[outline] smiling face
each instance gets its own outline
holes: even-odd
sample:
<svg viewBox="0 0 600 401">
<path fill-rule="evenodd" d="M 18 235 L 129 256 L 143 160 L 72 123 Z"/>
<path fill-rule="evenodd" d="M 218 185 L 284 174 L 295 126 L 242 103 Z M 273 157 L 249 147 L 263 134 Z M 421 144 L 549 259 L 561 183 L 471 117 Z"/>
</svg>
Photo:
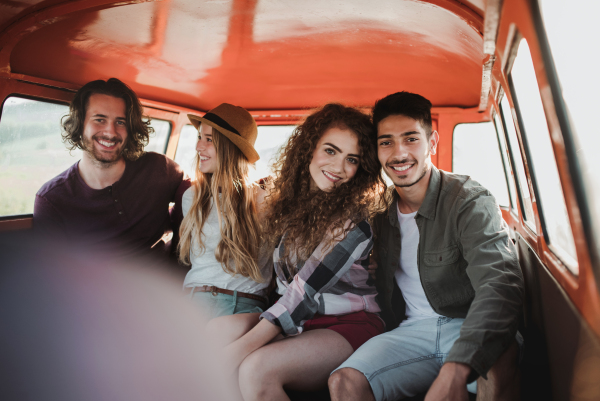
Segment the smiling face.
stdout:
<svg viewBox="0 0 600 401">
<path fill-rule="evenodd" d="M 199 168 L 202 173 L 207 174 L 211 174 L 216 171 L 217 163 L 217 156 L 213 141 L 213 128 L 207 124 L 200 124 L 200 130 L 196 147 L 197 152 L 200 159 Z"/>
<path fill-rule="evenodd" d="M 126 124 L 125 102 L 123 99 L 103 94 L 92 94 L 89 98 L 85 118 L 82 139 L 83 148 L 88 156 L 105 165 L 111 165 L 122 159 L 123 150 L 127 142 L 127 136 L 128 136 Z"/>
<path fill-rule="evenodd" d="M 356 134 L 352 131 L 346 128 L 342 128 L 332 127 L 325 131 L 319 140 L 314 151 L 309 168 L 311 176 L 311 188 L 318 188 L 326 192 L 331 191 L 334 187 L 350 180 L 356 173 L 358 169 L 360 161 L 360 151 L 359 142 Z"/>
<path fill-rule="evenodd" d="M 431 169 L 431 154 L 435 154 L 438 138 L 437 132 L 433 131 L 429 138 L 421 123 L 414 119 L 403 115 L 391 115 L 380 121 L 377 128 L 378 158 L 386 173 L 398 188 L 410 187 L 420 182 Z"/>
</svg>

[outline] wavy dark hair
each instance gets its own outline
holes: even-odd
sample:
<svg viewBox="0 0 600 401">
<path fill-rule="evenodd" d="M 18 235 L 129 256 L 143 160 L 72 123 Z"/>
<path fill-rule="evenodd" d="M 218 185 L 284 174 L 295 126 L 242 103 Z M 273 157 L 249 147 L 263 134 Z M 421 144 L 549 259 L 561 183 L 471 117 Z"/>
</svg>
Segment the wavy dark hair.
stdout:
<svg viewBox="0 0 600 401">
<path fill-rule="evenodd" d="M 126 106 L 126 119 L 127 137 L 122 156 L 128 160 L 137 160 L 144 152 L 144 147 L 148 144 L 149 136 L 155 131 L 150 125 L 150 118 L 143 116 L 143 107 L 134 91 L 121 81 L 115 78 L 111 78 L 106 81 L 102 80 L 90 81 L 78 90 L 70 105 L 69 114 L 64 116 L 61 121 L 63 129 L 62 138 L 67 147 L 71 151 L 77 148 L 84 150 L 83 139 L 84 123 L 90 96 L 94 94 L 102 94 L 124 99 Z"/>
<path fill-rule="evenodd" d="M 326 233 L 334 233 L 337 239 L 342 238 L 359 222 L 369 218 L 384 207 L 382 197 L 385 187 L 377 154 L 374 129 L 369 116 L 356 109 L 338 104 L 328 104 L 309 115 L 304 122 L 295 129 L 274 166 L 276 176 L 272 190 L 267 198 L 267 206 L 268 214 L 264 221 L 268 241 L 274 245 L 284 236 L 284 259 L 292 275 L 296 274 L 295 267 L 299 261 L 306 260 L 314 250 L 326 237 Z M 327 130 L 333 127 L 350 130 L 357 136 L 360 149 L 360 163 L 355 176 L 347 182 L 335 187 L 329 192 L 318 190 L 311 190 L 311 178 L 309 167 L 318 141 Z M 331 239 L 325 246 L 325 251 L 329 250 L 334 240 L 333 236 L 327 236 Z M 353 224 L 346 224 L 350 220 Z"/>
</svg>

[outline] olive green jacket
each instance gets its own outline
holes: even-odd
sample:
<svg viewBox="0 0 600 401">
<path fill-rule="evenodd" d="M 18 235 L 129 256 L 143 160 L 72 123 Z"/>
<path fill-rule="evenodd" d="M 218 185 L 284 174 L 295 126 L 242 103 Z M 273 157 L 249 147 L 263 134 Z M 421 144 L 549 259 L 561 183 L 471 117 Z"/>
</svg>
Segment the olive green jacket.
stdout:
<svg viewBox="0 0 600 401">
<path fill-rule="evenodd" d="M 432 166 L 432 172 L 425 198 L 415 217 L 420 236 L 417 257 L 421 283 L 429 303 L 438 314 L 449 317 L 465 318 L 458 338 L 445 361 L 469 364 L 474 372 L 470 379 L 476 378 L 478 374 L 485 377 L 487 372 L 515 337 L 524 291 L 523 279 L 518 263 L 516 250 L 495 199 L 488 190 L 466 176 L 443 172 Z M 378 264 L 376 282 L 382 314 L 389 330 L 395 328 L 404 318 L 404 307 L 392 309 L 392 296 L 395 284 L 394 274 L 398 266 L 401 246 L 397 209 L 398 193 L 391 187 L 389 210 L 374 218 L 375 240 L 375 253 Z"/>
</svg>

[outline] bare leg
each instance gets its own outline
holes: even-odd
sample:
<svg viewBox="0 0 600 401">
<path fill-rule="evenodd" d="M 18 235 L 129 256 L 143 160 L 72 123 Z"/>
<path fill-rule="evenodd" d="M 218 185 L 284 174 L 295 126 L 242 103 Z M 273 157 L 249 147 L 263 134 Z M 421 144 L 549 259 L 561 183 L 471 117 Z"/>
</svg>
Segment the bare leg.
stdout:
<svg viewBox="0 0 600 401">
<path fill-rule="evenodd" d="M 374 395 L 368 381 L 363 373 L 353 368 L 343 368 L 333 373 L 328 380 L 330 394 L 332 401 L 352 400 L 371 401 L 375 401 Z"/>
<path fill-rule="evenodd" d="M 246 313 L 242 314 L 232 315 L 218 317 L 211 320 L 206 324 L 205 332 L 209 340 L 214 344 L 218 346 L 223 347 L 233 342 L 245 334 L 259 322 L 260 313 Z"/>
<path fill-rule="evenodd" d="M 252 353 L 242 362 L 239 372 L 239 379 L 240 389 L 245 401 L 258 400 L 289 400 L 283 388 L 294 390 L 314 391 L 326 386 L 329 374 L 353 353 L 352 346 L 338 333 L 324 328 L 303 333 L 297 336 L 270 343 Z"/>
<path fill-rule="evenodd" d="M 516 401 L 520 400 L 520 379 L 519 370 L 517 366 L 517 360 L 518 346 L 515 340 L 509 347 L 500 357 L 492 367 L 488 373 L 488 379 L 479 378 L 477 384 L 477 400 L 484 401 Z"/>
</svg>

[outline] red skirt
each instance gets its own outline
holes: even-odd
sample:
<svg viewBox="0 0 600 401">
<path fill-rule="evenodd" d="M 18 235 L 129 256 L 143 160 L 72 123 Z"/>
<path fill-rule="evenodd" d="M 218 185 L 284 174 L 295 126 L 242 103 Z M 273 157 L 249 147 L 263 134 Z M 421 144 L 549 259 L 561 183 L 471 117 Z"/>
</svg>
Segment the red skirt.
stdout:
<svg viewBox="0 0 600 401">
<path fill-rule="evenodd" d="M 348 341 L 355 351 L 363 344 L 371 338 L 384 332 L 384 323 L 376 314 L 363 311 L 338 316 L 330 315 L 321 315 L 317 314 L 314 318 L 305 322 L 304 326 L 304 331 L 319 329 L 327 329 L 332 330 L 340 334 Z"/>
</svg>

